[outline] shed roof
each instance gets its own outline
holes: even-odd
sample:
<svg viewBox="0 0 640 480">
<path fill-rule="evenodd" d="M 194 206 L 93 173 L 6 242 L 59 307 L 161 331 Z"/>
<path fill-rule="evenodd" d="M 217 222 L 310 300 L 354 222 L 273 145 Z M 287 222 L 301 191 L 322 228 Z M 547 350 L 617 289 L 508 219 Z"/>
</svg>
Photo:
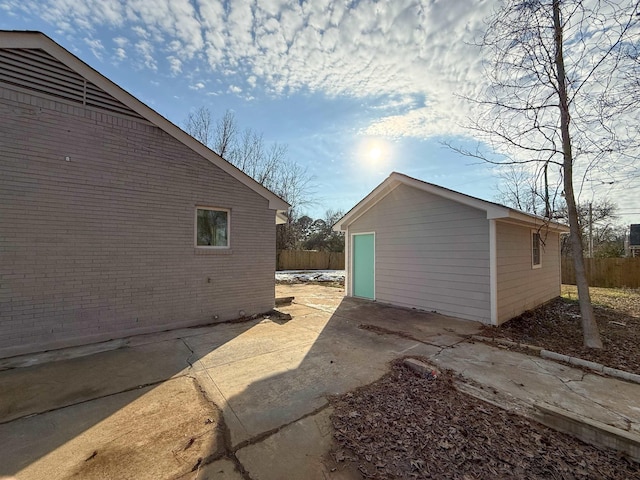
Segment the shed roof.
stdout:
<svg viewBox="0 0 640 480">
<path fill-rule="evenodd" d="M 276 223 L 282 223 L 283 213 L 290 207 L 288 203 L 266 188 L 164 117 L 94 69 L 41 32 L 27 31 L 0 31 L 0 50 L 12 53 L 16 56 L 31 51 L 45 63 L 50 56 L 91 83 L 86 87 L 92 87 L 97 102 L 112 112 L 146 120 L 194 151 L 231 176 L 269 201 L 269 209 L 276 210 Z M 13 72 L 13 77 L 9 75 L 0 75 L 0 83 L 17 83 L 21 74 Z M 55 65 L 48 65 L 51 77 L 60 76 L 54 69 Z M 16 64 L 15 59 L 8 58 L 7 61 Z M 47 57 L 37 52 L 46 52 Z"/>
<path fill-rule="evenodd" d="M 494 219 L 506 222 L 528 226 L 535 228 L 545 227 L 551 230 L 565 233 L 569 233 L 569 227 L 565 225 L 540 216 L 534 215 L 458 192 L 393 171 L 385 180 L 341 218 L 333 227 L 335 231 L 346 231 L 347 227 L 375 205 L 398 186 L 406 185 L 470 207 L 485 211 L 488 219 Z"/>
</svg>

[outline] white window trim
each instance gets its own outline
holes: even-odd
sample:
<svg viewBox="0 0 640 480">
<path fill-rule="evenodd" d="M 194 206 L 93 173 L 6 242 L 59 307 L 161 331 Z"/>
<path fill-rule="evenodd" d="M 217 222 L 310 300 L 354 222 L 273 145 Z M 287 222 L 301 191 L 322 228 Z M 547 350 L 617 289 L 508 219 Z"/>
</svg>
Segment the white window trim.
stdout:
<svg viewBox="0 0 640 480">
<path fill-rule="evenodd" d="M 230 250 L 231 246 L 231 210 L 227 208 L 207 206 L 201 205 L 196 205 L 194 211 L 194 236 L 193 236 L 195 248 L 199 249 L 208 250 Z M 198 236 L 198 210 L 209 210 L 227 212 L 227 246 L 217 246 L 199 245 L 197 244 Z"/>
<path fill-rule="evenodd" d="M 542 242 L 541 235 L 539 231 L 534 229 L 535 230 L 531 230 L 530 240 L 531 250 L 531 263 L 532 269 L 538 269 L 542 268 Z M 537 264 L 534 263 L 534 239 L 537 233 L 539 240 L 538 251 L 539 249 L 539 263 Z"/>
</svg>

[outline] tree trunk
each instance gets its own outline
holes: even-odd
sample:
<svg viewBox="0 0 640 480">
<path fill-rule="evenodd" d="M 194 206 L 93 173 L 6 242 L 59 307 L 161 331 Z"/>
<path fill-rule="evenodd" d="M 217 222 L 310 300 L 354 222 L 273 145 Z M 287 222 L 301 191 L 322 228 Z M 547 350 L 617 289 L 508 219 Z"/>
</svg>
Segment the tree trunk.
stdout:
<svg viewBox="0 0 640 480">
<path fill-rule="evenodd" d="M 569 129 L 570 119 L 563 52 L 563 31 L 560 18 L 560 0 L 553 0 L 553 15 L 555 38 L 555 60 L 557 77 L 563 151 L 564 189 L 570 228 L 570 244 L 572 249 L 583 332 L 583 341 L 585 346 L 591 348 L 602 348 L 602 343 L 591 303 L 589 289 L 584 262 L 581 233 L 578 221 L 578 216 L 574 194 L 572 176 L 573 178 L 572 166 L 573 162 L 571 141 Z"/>
</svg>

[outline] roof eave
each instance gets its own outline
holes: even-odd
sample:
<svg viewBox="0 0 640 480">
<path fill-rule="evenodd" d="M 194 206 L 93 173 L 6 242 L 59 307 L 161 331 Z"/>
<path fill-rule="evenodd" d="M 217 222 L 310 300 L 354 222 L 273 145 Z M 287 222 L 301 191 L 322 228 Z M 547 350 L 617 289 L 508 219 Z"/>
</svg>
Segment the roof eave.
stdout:
<svg viewBox="0 0 640 480">
<path fill-rule="evenodd" d="M 532 228 L 545 228 L 551 231 L 555 231 L 559 233 L 570 233 L 570 228 L 568 226 L 544 217 L 529 214 L 511 209 L 509 209 L 509 213 L 507 216 L 499 217 L 493 217 L 498 220 L 516 224 L 528 226 Z"/>
<path fill-rule="evenodd" d="M 400 185 L 406 185 L 479 210 L 486 212 L 486 218 L 490 220 L 501 220 L 537 228 L 544 227 L 562 233 L 569 233 L 569 228 L 565 225 L 541 217 L 523 212 L 501 205 L 474 197 L 426 182 L 408 176 L 397 172 L 392 172 L 385 180 L 341 218 L 333 227 L 334 231 L 343 232 L 347 230 L 348 226 L 356 220 L 394 189 Z"/>
<path fill-rule="evenodd" d="M 288 219 L 287 214 L 287 210 L 277 210 L 276 213 L 275 221 L 276 225 L 279 225 L 287 223 Z"/>
<path fill-rule="evenodd" d="M 342 218 L 335 223 L 332 229 L 337 232 L 346 232 L 348 225 L 352 223 L 361 216 L 394 189 L 401 184 L 398 180 L 389 176 L 371 192 L 346 213 Z"/>
<path fill-rule="evenodd" d="M 209 161 L 213 164 L 269 201 L 269 209 L 276 210 L 287 210 L 291 206 L 285 201 L 188 134 L 167 119 L 123 89 L 47 36 L 41 32 L 25 31 L 2 31 L 0 35 L 0 45 L 5 48 L 38 48 L 45 51 L 70 68 L 74 70 L 153 124 Z"/>
</svg>

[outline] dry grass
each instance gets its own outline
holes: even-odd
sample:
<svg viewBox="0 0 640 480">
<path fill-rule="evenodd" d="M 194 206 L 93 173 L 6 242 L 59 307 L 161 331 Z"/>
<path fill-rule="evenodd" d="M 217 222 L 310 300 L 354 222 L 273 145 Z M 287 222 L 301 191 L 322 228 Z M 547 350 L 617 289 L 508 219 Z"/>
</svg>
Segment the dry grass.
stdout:
<svg viewBox="0 0 640 480">
<path fill-rule="evenodd" d="M 593 305 L 615 310 L 621 313 L 626 314 L 632 317 L 640 317 L 640 289 L 630 289 L 608 288 L 590 287 L 591 300 Z M 562 285 L 561 296 L 565 299 L 571 301 L 577 301 L 578 297 L 576 285 Z"/>
</svg>

